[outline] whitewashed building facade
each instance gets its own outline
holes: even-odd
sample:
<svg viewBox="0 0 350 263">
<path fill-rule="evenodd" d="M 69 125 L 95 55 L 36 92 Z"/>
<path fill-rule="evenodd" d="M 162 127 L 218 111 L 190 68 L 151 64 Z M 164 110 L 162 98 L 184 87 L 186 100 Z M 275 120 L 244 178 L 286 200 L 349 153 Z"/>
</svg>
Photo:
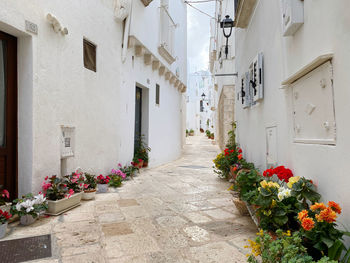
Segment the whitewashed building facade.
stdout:
<svg viewBox="0 0 350 263">
<path fill-rule="evenodd" d="M 236 93 L 240 101 L 236 100 L 235 115 L 237 122 L 237 137 L 247 159 L 255 163 L 262 170 L 271 165 L 284 165 L 292 169 L 295 175 L 310 178 L 315 182 L 325 201 L 332 200 L 340 203 L 343 208 L 341 223 L 350 226 L 350 203 L 348 167 L 350 159 L 348 152 L 350 145 L 349 103 L 350 93 L 349 87 L 350 77 L 348 71 L 350 64 L 350 17 L 348 13 L 350 1 L 329 1 L 325 0 L 311 1 L 289 0 L 278 1 L 262 0 L 237 1 L 235 18 L 236 30 L 236 69 L 238 73 Z"/>
<path fill-rule="evenodd" d="M 69 173 L 79 166 L 85 169 L 91 168 L 97 173 L 108 173 L 118 162 L 127 163 L 133 158 L 135 129 L 143 133 L 152 151 L 150 155 L 150 167 L 179 158 L 185 134 L 185 95 L 187 78 L 186 73 L 186 6 L 181 0 L 163 1 L 120 0 L 82 1 L 30 1 L 26 2 L 0 0 L 0 184 L 11 191 L 12 196 L 40 190 L 43 178 L 48 175 Z"/>
</svg>

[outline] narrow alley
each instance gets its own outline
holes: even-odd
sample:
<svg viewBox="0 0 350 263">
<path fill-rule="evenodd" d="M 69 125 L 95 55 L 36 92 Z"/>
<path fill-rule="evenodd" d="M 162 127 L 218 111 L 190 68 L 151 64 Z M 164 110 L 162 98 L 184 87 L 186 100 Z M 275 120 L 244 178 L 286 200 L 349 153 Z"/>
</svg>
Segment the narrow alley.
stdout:
<svg viewBox="0 0 350 263">
<path fill-rule="evenodd" d="M 227 190 L 231 184 L 220 179 L 213 173 L 212 160 L 220 149 L 204 136 L 187 137 L 184 153 L 181 159 L 160 167 L 151 169 L 146 169 L 132 179 L 124 183 L 123 187 L 114 192 L 96 195 L 96 201 L 82 202 L 81 206 L 58 217 L 50 217 L 39 220 L 33 224 L 25 227 L 16 224 L 11 227 L 7 240 L 37 235 L 51 234 L 53 245 L 53 257 L 48 259 L 36 261 L 41 263 L 48 262 L 123 262 L 127 263 L 136 262 L 168 262 L 246 262 L 244 247 L 248 238 L 253 238 L 257 230 L 250 217 L 241 217 L 232 202 L 231 194 Z"/>
</svg>

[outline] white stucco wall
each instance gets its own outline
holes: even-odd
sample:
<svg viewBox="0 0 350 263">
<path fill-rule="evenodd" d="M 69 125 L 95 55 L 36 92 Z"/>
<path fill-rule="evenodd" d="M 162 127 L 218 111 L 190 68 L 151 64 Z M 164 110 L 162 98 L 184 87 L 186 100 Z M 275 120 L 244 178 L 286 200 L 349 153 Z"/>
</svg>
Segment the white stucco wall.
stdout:
<svg viewBox="0 0 350 263">
<path fill-rule="evenodd" d="M 344 210 L 340 221 L 348 227 L 350 223 L 350 201 L 348 187 L 350 181 L 347 170 L 350 159 L 347 150 L 350 146 L 350 141 L 349 137 L 350 129 L 348 118 L 350 111 L 348 104 L 350 92 L 347 87 L 350 80 L 348 72 L 350 57 L 350 34 L 349 30 L 350 20 L 348 13 L 350 6 L 349 1 L 341 1 L 337 2 L 324 0 L 314 1 L 304 1 L 304 23 L 293 37 L 283 37 L 282 34 L 280 1 L 265 1 L 259 0 L 247 29 L 236 29 L 236 65 L 239 75 L 247 71 L 250 63 L 259 51 L 264 53 L 264 72 L 265 93 L 263 102 L 248 109 L 244 110 L 241 104 L 236 103 L 236 117 L 238 124 L 238 140 L 244 150 L 245 158 L 257 164 L 260 169 L 266 169 L 266 137 L 265 128 L 271 126 L 277 126 L 277 139 L 278 163 L 290 167 L 295 175 L 304 176 L 313 180 L 318 186 L 319 192 L 323 195 L 324 201 L 333 200 L 340 203 Z M 292 102 L 291 88 L 281 89 L 281 82 L 318 56 L 325 54 L 333 51 L 334 93 L 335 113 L 337 129 L 337 141 L 335 146 L 303 144 L 293 142 Z"/>
<path fill-rule="evenodd" d="M 122 23 L 114 19 L 114 0 L 81 0 L 70 2 L 37 0 L 28 2 L 0 0 L 0 30 L 18 37 L 18 51 L 19 129 L 18 164 L 19 194 L 40 190 L 43 177 L 61 173 L 60 151 L 60 125 L 75 126 L 75 155 L 67 160 L 67 173 L 79 166 L 85 169 L 92 168 L 96 174 L 107 173 L 120 162 L 126 163 L 132 160 L 134 141 L 135 91 L 136 82 L 149 91 L 143 94 L 148 94 L 148 142 L 152 149 L 149 165 L 154 166 L 180 157 L 184 133 L 183 115 L 185 111 L 183 95 L 172 85 L 149 66 L 144 65 L 142 57 L 135 57 L 132 48 L 128 50 L 125 64 L 121 62 L 123 27 Z M 137 35 L 142 32 L 148 49 L 156 52 L 159 43 L 146 41 L 157 39 L 158 33 L 152 26 L 156 28 L 159 21 L 154 21 L 146 14 L 158 12 L 157 0 L 146 8 L 138 1 L 134 1 L 132 32 Z M 177 1 L 174 17 L 179 20 L 178 35 L 182 35 L 176 48 L 178 56 L 176 62 L 170 67 L 174 73 L 179 66 L 181 81 L 186 85 L 186 9 L 181 1 Z M 97 45 L 97 73 L 86 69 L 83 64 L 83 37 Z M 69 32 L 67 36 L 55 33 L 46 19 L 47 13 L 52 13 Z M 25 19 L 38 25 L 38 34 L 27 33 L 25 29 Z M 160 84 L 160 106 L 155 106 L 155 83 Z"/>
</svg>

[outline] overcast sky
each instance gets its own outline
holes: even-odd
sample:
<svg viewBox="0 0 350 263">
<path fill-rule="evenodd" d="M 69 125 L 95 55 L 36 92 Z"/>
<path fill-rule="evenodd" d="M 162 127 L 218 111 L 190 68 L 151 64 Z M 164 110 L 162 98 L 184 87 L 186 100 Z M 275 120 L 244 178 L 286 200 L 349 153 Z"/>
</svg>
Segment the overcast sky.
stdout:
<svg viewBox="0 0 350 263">
<path fill-rule="evenodd" d="M 191 73 L 201 70 L 207 70 L 209 61 L 209 51 L 210 29 L 210 17 L 203 14 L 189 6 L 187 8 L 188 27 L 187 29 L 188 35 L 187 42 L 188 48 L 188 72 Z M 214 2 L 191 4 L 214 17 L 215 11 L 215 0 Z"/>
</svg>

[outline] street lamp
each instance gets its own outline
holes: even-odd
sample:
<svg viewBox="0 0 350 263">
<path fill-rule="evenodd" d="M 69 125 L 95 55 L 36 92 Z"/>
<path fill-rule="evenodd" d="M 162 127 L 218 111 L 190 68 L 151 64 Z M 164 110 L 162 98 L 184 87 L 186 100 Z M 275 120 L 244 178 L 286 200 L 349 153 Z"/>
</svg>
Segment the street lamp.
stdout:
<svg viewBox="0 0 350 263">
<path fill-rule="evenodd" d="M 203 102 L 205 99 L 206 95 L 204 93 L 201 95 Z"/>
<path fill-rule="evenodd" d="M 231 16 L 227 15 L 226 14 L 225 19 L 223 19 L 220 23 L 220 27 L 223 28 L 223 32 L 225 39 L 226 37 L 226 43 L 225 50 L 226 60 L 228 56 L 228 38 L 231 36 L 233 27 L 234 27 L 234 21 L 229 17 Z"/>
</svg>

